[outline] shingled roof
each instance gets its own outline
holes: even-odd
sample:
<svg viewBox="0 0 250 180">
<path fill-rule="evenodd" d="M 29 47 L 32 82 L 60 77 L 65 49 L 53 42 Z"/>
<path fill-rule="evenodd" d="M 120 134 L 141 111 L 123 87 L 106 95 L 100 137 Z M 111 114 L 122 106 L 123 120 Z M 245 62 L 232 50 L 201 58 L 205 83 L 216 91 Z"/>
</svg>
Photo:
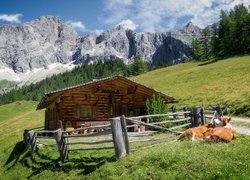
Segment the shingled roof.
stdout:
<svg viewBox="0 0 250 180">
<path fill-rule="evenodd" d="M 88 87 L 92 85 L 103 83 L 110 81 L 120 81 L 124 83 L 130 83 L 134 85 L 135 86 L 140 87 L 150 92 L 151 92 L 152 96 L 154 94 L 158 94 L 163 98 L 169 103 L 173 103 L 178 102 L 178 100 L 172 96 L 165 94 L 159 91 L 152 88 L 146 86 L 128 78 L 123 76 L 117 75 L 118 76 L 113 76 L 97 80 L 93 80 L 89 82 L 80 84 L 73 86 L 57 90 L 52 91 L 45 93 L 43 97 L 37 106 L 37 110 L 40 109 L 42 109 L 46 107 L 50 104 L 51 100 L 51 99 L 55 99 L 59 96 L 67 92 L 80 88 Z"/>
</svg>

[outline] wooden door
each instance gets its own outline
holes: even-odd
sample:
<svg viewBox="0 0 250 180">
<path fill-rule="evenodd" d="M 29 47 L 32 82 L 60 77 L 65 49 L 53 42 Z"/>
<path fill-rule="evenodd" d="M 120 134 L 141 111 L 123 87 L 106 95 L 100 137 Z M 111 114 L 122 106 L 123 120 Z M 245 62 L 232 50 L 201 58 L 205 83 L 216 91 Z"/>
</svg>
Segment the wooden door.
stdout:
<svg viewBox="0 0 250 180">
<path fill-rule="evenodd" d="M 117 117 L 123 115 L 127 115 L 127 105 L 126 104 L 114 103 L 113 102 L 112 111 L 112 117 Z"/>
</svg>

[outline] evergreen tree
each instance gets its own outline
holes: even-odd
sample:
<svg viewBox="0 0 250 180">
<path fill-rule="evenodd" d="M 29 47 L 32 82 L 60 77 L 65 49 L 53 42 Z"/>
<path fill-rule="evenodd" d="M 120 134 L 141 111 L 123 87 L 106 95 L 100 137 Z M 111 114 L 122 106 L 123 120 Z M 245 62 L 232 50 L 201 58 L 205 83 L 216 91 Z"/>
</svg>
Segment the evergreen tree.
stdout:
<svg viewBox="0 0 250 180">
<path fill-rule="evenodd" d="M 202 32 L 200 40 L 201 41 L 202 55 L 201 55 L 204 60 L 206 60 L 210 59 L 212 50 L 211 43 L 211 34 L 208 28 L 205 28 Z"/>
<path fill-rule="evenodd" d="M 193 59 L 197 61 L 201 61 L 203 57 L 203 50 L 200 43 L 198 39 L 194 38 L 196 39 L 193 39 L 192 44 L 192 55 Z"/>
<path fill-rule="evenodd" d="M 144 72 L 146 72 L 146 66 L 142 59 L 140 55 L 136 55 L 134 58 L 134 61 L 131 67 L 132 68 L 132 72 L 130 72 L 134 75 L 138 75 Z"/>
</svg>

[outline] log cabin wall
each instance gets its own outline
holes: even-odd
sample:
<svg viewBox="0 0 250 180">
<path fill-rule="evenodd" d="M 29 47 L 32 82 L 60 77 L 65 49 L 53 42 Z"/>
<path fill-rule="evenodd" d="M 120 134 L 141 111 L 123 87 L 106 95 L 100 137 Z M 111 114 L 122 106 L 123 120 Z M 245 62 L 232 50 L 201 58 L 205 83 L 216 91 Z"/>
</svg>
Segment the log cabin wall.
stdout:
<svg viewBox="0 0 250 180">
<path fill-rule="evenodd" d="M 115 117 L 123 115 L 128 116 L 137 116 L 146 114 L 146 104 L 145 106 L 146 99 L 152 97 L 153 94 L 158 94 L 164 98 L 167 103 L 171 103 L 175 101 L 175 98 L 168 96 L 157 91 L 123 77 L 119 76 L 107 78 L 75 86 L 52 92 L 46 94 L 39 104 L 37 108 L 38 109 L 46 108 L 45 115 L 45 129 L 56 129 L 61 127 L 60 123 L 60 119 L 64 128 L 67 127 L 77 128 L 87 122 L 105 122 L 107 123 L 110 117 Z"/>
<path fill-rule="evenodd" d="M 46 108 L 45 115 L 45 129 L 52 130 L 57 128 L 58 127 L 57 124 L 59 116 L 58 111 L 57 113 L 58 109 L 55 102 L 54 102 L 52 103 Z"/>
<path fill-rule="evenodd" d="M 108 121 L 110 117 L 114 117 L 123 115 L 130 116 L 140 115 L 145 114 L 145 103 L 147 97 L 135 94 L 131 94 L 127 95 L 126 93 L 122 94 L 119 91 L 119 95 L 114 89 L 118 89 L 113 86 L 114 91 L 110 92 L 104 91 L 96 91 L 93 87 L 89 89 L 79 90 L 75 90 L 71 92 L 61 95 L 60 99 L 60 103 L 58 105 L 59 110 L 60 108 L 59 118 L 62 122 L 64 127 L 66 127 L 66 123 L 70 122 L 71 126 L 75 128 L 79 127 L 83 124 L 87 122 L 103 122 Z M 79 110 L 82 107 L 86 107 L 91 109 L 91 116 L 81 117 Z M 58 119 L 57 124 L 57 128 L 61 127 L 60 126 L 60 122 Z"/>
</svg>

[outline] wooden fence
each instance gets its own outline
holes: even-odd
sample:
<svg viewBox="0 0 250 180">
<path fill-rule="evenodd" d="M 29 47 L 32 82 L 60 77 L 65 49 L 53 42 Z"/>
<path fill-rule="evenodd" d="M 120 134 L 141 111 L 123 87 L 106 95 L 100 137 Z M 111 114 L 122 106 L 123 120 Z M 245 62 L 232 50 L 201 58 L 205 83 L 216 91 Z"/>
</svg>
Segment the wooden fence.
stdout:
<svg viewBox="0 0 250 180">
<path fill-rule="evenodd" d="M 169 134 L 165 136 L 156 137 L 148 135 L 157 132 L 168 132 L 178 134 L 186 127 L 192 127 L 208 123 L 214 118 L 219 118 L 222 114 L 220 108 L 216 107 L 212 109 L 206 109 L 202 107 L 190 108 L 186 107 L 180 112 L 175 112 L 164 114 L 148 115 L 133 117 L 127 117 L 123 116 L 114 118 L 110 118 L 110 124 L 85 127 L 72 130 L 64 131 L 60 129 L 53 131 L 29 131 L 24 134 L 24 139 L 31 147 L 34 152 L 39 144 L 47 146 L 57 146 L 62 160 L 68 159 L 69 152 L 73 151 L 88 150 L 92 150 L 115 149 L 115 156 L 117 159 L 126 155 L 133 151 L 140 149 L 138 148 L 134 149 L 130 149 L 131 144 L 142 142 L 155 142 L 152 144 L 163 143 L 161 142 L 171 137 Z M 56 144 L 49 144 L 38 141 L 39 138 L 44 139 L 55 139 Z M 97 132 L 89 134 L 85 131 L 95 130 Z M 97 139 L 89 141 L 89 137 L 98 137 Z M 142 149 L 153 145 L 141 147 Z M 100 137 L 105 136 L 105 139 L 100 139 Z M 153 118 L 153 123 L 149 120 Z M 158 123 L 156 119 L 162 119 L 158 121 Z M 111 143 L 113 143 L 112 145 L 106 145 Z M 133 132 L 128 132 L 132 129 Z"/>
</svg>

